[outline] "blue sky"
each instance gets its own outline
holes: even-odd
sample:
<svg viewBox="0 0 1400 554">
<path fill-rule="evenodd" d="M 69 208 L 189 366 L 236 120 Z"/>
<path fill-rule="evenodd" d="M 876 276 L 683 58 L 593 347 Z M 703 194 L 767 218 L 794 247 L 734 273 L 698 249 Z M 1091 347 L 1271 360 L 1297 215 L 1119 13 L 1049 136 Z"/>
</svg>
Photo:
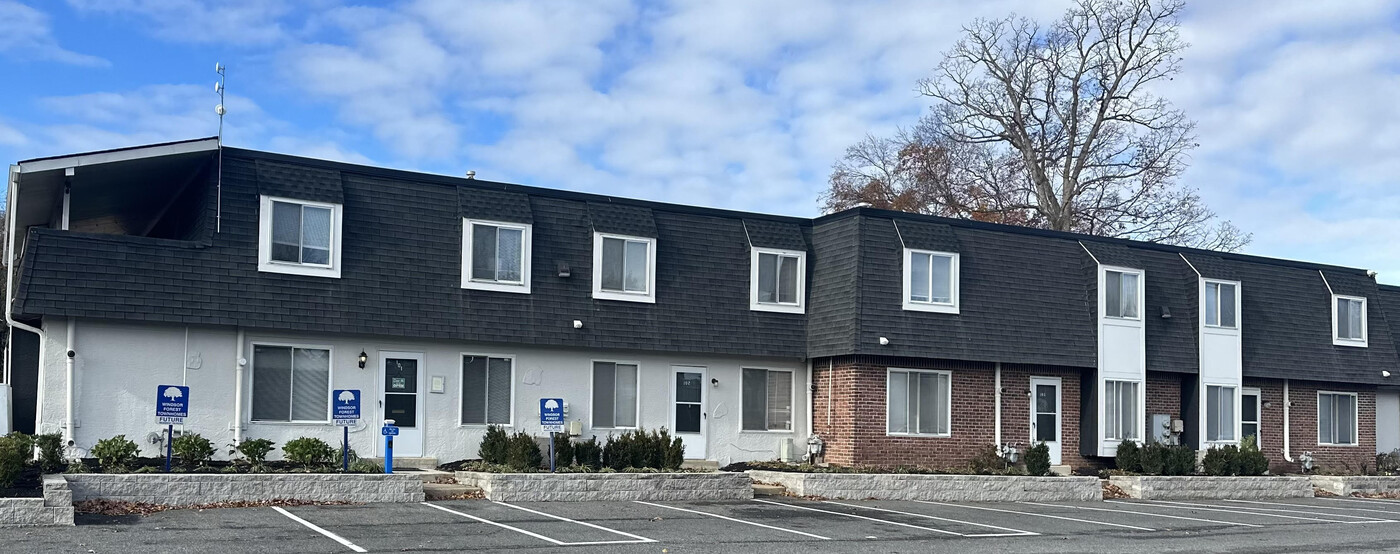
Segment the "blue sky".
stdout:
<svg viewBox="0 0 1400 554">
<path fill-rule="evenodd" d="M 815 215 L 829 166 L 851 142 L 912 123 L 927 105 L 914 88 L 956 39 L 963 22 L 1015 13 L 1045 20 L 1064 12 L 1067 2 L 1038 0 L 942 1 L 748 0 L 633 2 L 411 0 L 402 2 L 149 0 L 0 0 L 0 158 L 4 161 L 215 134 L 214 62 L 229 66 L 227 144 L 455 175 L 474 169 L 482 178 L 667 201 L 797 215 Z M 1182 33 L 1193 46 L 1185 53 L 1185 73 L 1159 91 L 1197 120 L 1199 143 L 1185 180 L 1220 214 L 1256 236 L 1246 252 L 1375 269 L 1384 283 L 1400 281 L 1400 1 L 1216 1 L 1189 2 Z"/>
</svg>

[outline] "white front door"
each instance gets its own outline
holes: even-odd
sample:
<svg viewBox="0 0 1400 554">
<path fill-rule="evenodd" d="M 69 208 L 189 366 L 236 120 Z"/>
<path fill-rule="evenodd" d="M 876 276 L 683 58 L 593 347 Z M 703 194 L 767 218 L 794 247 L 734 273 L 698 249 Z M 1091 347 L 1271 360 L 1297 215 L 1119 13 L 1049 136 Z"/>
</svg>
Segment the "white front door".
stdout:
<svg viewBox="0 0 1400 554">
<path fill-rule="evenodd" d="M 1043 442 L 1049 447 L 1051 465 L 1061 465 L 1061 379 L 1057 377 L 1032 377 L 1030 381 L 1031 391 L 1031 420 L 1030 425 L 1031 437 L 1030 446 Z"/>
<path fill-rule="evenodd" d="M 706 431 L 708 418 L 705 401 L 705 367 L 673 366 L 672 395 L 673 407 L 670 420 L 672 433 L 683 440 L 685 459 L 706 459 Z"/>
<path fill-rule="evenodd" d="M 423 355 L 419 353 L 393 352 L 381 352 L 381 396 L 380 403 L 383 420 L 393 419 L 400 432 L 394 440 L 394 457 L 423 457 L 424 424 L 423 403 Z M 383 445 L 382 438 L 378 447 L 382 453 Z"/>
</svg>

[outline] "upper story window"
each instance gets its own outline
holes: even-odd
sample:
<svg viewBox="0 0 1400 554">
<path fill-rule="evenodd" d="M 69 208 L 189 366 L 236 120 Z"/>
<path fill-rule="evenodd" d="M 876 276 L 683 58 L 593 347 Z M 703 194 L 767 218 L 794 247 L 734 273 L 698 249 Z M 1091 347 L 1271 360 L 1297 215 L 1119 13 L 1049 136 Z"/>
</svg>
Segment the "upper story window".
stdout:
<svg viewBox="0 0 1400 554">
<path fill-rule="evenodd" d="M 1205 299 L 1204 314 L 1206 326 L 1227 329 L 1238 329 L 1238 284 L 1226 282 L 1207 281 L 1205 285 Z"/>
<path fill-rule="evenodd" d="M 805 252 L 756 248 L 752 250 L 751 269 L 751 310 L 797 313 L 803 313 L 805 270 Z"/>
<path fill-rule="evenodd" d="M 531 226 L 527 224 L 506 223 L 464 219 L 464 243 L 462 288 L 523 293 L 530 293 L 530 264 Z"/>
<path fill-rule="evenodd" d="M 602 299 L 654 303 L 655 274 L 656 260 L 656 239 L 594 233 L 594 246 L 593 298 Z"/>
<path fill-rule="evenodd" d="M 904 249 L 904 290 L 903 309 L 910 310 L 958 314 L 959 306 L 959 254 L 943 252 Z"/>
<path fill-rule="evenodd" d="M 260 204 L 259 271 L 340 278 L 341 205 L 262 196 Z"/>
<path fill-rule="evenodd" d="M 1109 269 L 1104 271 L 1103 297 L 1104 301 L 1104 316 L 1111 318 L 1134 319 L 1139 318 L 1140 290 L 1140 273 Z"/>
<path fill-rule="evenodd" d="M 1333 300 L 1334 344 L 1337 345 L 1367 347 L 1366 298 L 1334 295 Z"/>
</svg>

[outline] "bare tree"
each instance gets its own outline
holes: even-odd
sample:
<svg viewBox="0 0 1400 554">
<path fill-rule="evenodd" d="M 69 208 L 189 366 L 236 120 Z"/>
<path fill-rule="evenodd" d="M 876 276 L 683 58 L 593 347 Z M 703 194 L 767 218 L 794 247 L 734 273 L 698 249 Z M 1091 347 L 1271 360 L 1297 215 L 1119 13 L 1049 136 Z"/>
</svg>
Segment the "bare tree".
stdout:
<svg viewBox="0 0 1400 554">
<path fill-rule="evenodd" d="M 945 55 L 932 77 L 920 81 L 920 91 L 936 102 L 916 128 L 887 139 L 871 137 L 852 147 L 835 167 L 823 202 L 829 211 L 863 203 L 886 208 L 1224 250 L 1237 250 L 1252 239 L 1227 221 L 1219 221 L 1194 190 L 1176 181 L 1186 166 L 1188 152 L 1195 146 L 1194 123 L 1151 89 L 1180 72 L 1180 54 L 1187 46 L 1178 35 L 1178 17 L 1183 5 L 1179 0 L 1082 0 L 1048 28 L 1028 19 L 979 20 L 964 29 L 964 37 Z"/>
</svg>

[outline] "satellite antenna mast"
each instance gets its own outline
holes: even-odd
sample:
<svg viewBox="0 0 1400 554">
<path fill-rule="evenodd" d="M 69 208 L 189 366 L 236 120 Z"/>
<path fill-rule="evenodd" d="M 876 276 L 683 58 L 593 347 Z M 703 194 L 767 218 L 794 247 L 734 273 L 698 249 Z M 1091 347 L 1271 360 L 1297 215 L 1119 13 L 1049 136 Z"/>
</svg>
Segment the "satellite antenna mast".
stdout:
<svg viewBox="0 0 1400 554">
<path fill-rule="evenodd" d="M 216 62 L 216 73 L 220 76 L 215 85 L 215 91 L 219 98 L 219 102 L 214 109 L 218 117 L 218 130 L 217 141 L 218 149 L 216 173 L 216 233 L 221 232 L 221 213 L 222 157 L 222 143 L 223 121 L 226 111 L 224 103 L 225 95 L 225 66 Z"/>
</svg>

